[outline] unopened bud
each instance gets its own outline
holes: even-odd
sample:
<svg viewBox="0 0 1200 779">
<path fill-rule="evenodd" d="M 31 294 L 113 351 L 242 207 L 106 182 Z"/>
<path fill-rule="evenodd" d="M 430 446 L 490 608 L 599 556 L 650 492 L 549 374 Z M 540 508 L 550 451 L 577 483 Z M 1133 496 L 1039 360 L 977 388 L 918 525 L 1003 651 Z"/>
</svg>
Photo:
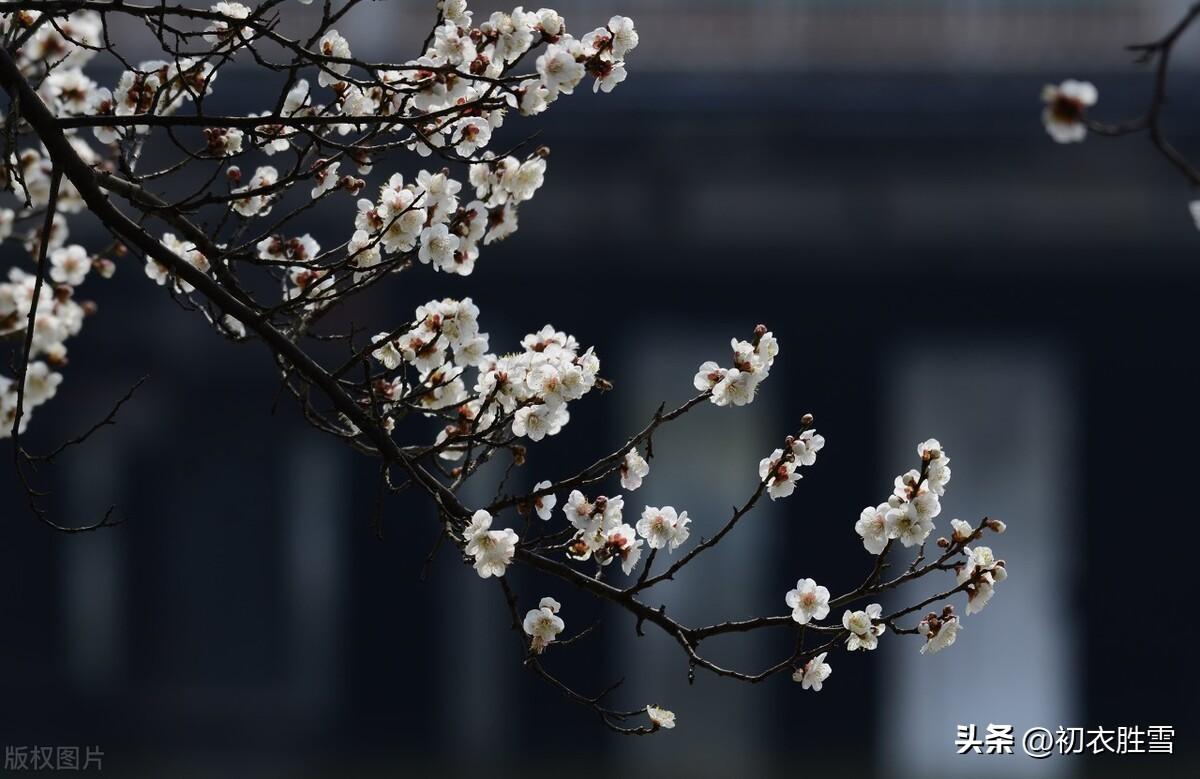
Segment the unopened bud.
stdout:
<svg viewBox="0 0 1200 779">
<path fill-rule="evenodd" d="M 100 276 L 105 279 L 111 279 L 115 274 L 116 266 L 114 262 L 105 258 L 99 258 L 93 262 L 93 267 Z"/>
<path fill-rule="evenodd" d="M 807 413 L 802 416 L 801 421 L 804 426 L 811 426 L 814 421 L 814 417 L 811 413 Z"/>
</svg>

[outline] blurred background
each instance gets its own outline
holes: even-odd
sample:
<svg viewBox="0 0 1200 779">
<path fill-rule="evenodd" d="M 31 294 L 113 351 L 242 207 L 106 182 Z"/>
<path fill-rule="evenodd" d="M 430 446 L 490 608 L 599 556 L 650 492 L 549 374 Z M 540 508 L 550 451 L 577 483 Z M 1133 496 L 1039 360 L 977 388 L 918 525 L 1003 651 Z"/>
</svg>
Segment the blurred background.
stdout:
<svg viewBox="0 0 1200 779">
<path fill-rule="evenodd" d="M 609 96 L 575 95 L 541 118 L 510 123 L 553 148 L 545 189 L 521 211 L 522 230 L 485 252 L 470 279 L 411 273 L 351 313 L 356 320 L 395 324 L 432 296 L 472 296 L 497 349 L 550 321 L 596 347 L 617 391 L 576 403 L 566 432 L 534 450 L 515 487 L 566 474 L 623 442 L 660 404 L 686 400 L 694 368 L 764 321 L 782 341 L 781 357 L 751 408 L 700 408 L 656 438 L 650 479 L 626 504 L 672 504 L 694 517 L 694 536 L 712 532 L 754 488 L 757 462 L 810 411 L 829 443 L 792 498 L 765 506 L 655 599 L 689 623 L 783 612 L 783 594 L 804 576 L 842 592 L 860 583 L 870 562 L 852 528 L 861 508 L 882 501 L 925 437 L 938 436 L 954 462 L 938 532 L 953 518 L 1001 517 L 1010 529 L 991 543 L 1012 574 L 948 652 L 922 658 L 918 638 L 885 636 L 874 655 L 832 654 L 833 675 L 817 695 L 781 677 L 753 688 L 699 672 L 693 686 L 677 647 L 555 582 L 513 569 L 523 611 L 550 594 L 563 601 L 568 636 L 605 615 L 602 630 L 546 662 L 585 692 L 626 677 L 613 702 L 630 709 L 657 702 L 677 712 L 680 727 L 649 739 L 621 740 L 522 668 L 499 589 L 443 551 L 424 583 L 418 577 L 436 529 L 423 501 L 389 500 L 381 542 L 369 526 L 374 466 L 307 427 L 285 401 L 271 414 L 277 384 L 262 346 L 227 344 L 180 310 L 130 262 L 111 283 L 88 285 L 101 310 L 76 341 L 60 396 L 38 412 L 28 438 L 45 450 L 100 418 L 140 375 L 151 376 L 118 423 L 44 475 L 59 521 L 87 523 L 115 502 L 126 525 L 74 538 L 51 534 L 29 516 L 8 469 L 0 470 L 1 742 L 11 745 L 100 745 L 106 772 L 133 775 L 501 775 L 974 777 L 1197 776 L 1195 632 L 1185 594 L 1192 588 L 1196 298 L 1200 290 L 1200 245 L 1185 183 L 1140 137 L 1057 147 L 1039 125 L 1041 85 L 1076 76 L 1099 86 L 1098 118 L 1118 120 L 1142 113 L 1152 84 L 1122 47 L 1161 36 L 1188 4 L 1169 0 L 617 0 L 556 5 L 578 35 L 618 12 L 635 17 L 641 37 L 627 81 Z M 955 756 L 956 724 L 1060 727 L 1175 726 L 1174 756 Z M 433 2 L 378 2 L 340 26 L 358 54 L 407 58 L 429 29 Z M 1197 47 L 1185 40 L 1171 75 L 1168 128 L 1184 150 L 1200 155 Z M 788 654 L 790 638 L 768 631 L 711 646 L 720 661 L 759 669 Z M 228 106 L 257 111 L 260 86 L 251 72 L 215 84 Z M 340 241 L 349 212 L 310 225 L 322 244 Z M 467 502 L 487 503 L 497 474 L 485 474 Z"/>
</svg>

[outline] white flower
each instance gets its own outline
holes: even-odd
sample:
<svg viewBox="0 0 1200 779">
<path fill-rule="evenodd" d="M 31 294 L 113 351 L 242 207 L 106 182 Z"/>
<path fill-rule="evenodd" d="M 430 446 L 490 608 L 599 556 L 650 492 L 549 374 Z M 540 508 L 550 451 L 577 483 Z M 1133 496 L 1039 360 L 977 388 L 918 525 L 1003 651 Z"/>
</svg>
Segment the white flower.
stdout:
<svg viewBox="0 0 1200 779">
<path fill-rule="evenodd" d="M 620 558 L 623 572 L 628 576 L 640 558 L 642 543 L 636 536 L 634 528 L 624 524 L 620 524 L 608 531 L 606 536 L 603 562 L 606 564 L 614 558 Z"/>
<path fill-rule="evenodd" d="M 716 362 L 712 361 L 707 361 L 702 363 L 694 377 L 694 387 L 701 392 L 710 391 L 724 378 L 725 369 L 720 368 Z"/>
<path fill-rule="evenodd" d="M 447 270 L 453 267 L 455 252 L 459 249 L 460 238 L 450 233 L 448 227 L 444 222 L 425 228 L 420 235 L 421 246 L 417 258 L 423 263 L 432 263 L 434 267 L 440 270 Z"/>
<path fill-rule="evenodd" d="M 314 173 L 314 185 L 309 196 L 314 200 L 337 187 L 340 180 L 338 174 L 340 162 L 324 164 L 324 161 L 318 161 L 318 167 Z"/>
<path fill-rule="evenodd" d="M 593 72 L 596 77 L 594 82 L 593 91 L 598 92 L 610 93 L 618 84 L 623 82 L 627 76 L 627 70 L 622 62 L 611 62 L 602 59 L 593 67 Z"/>
<path fill-rule="evenodd" d="M 825 441 L 824 437 L 818 434 L 813 430 L 806 430 L 794 439 L 791 448 L 796 461 L 799 465 L 808 466 L 815 464 L 817 453 L 824 447 Z"/>
<path fill-rule="evenodd" d="M 722 406 L 730 405 L 739 406 L 746 405 L 753 401 L 760 378 L 759 374 L 734 368 L 725 370 L 723 376 L 712 388 L 712 401 L 715 405 Z"/>
<path fill-rule="evenodd" d="M 343 59 L 349 59 L 352 54 L 347 40 L 334 29 L 330 29 L 318 42 L 318 51 L 322 56 Z M 324 62 L 318 78 L 319 85 L 327 87 L 342 80 L 337 76 L 344 76 L 350 71 L 350 65 L 346 63 Z"/>
<path fill-rule="evenodd" d="M 990 547 L 977 546 L 973 548 L 964 548 L 964 552 L 967 556 L 967 562 L 958 568 L 957 580 L 960 585 L 965 584 L 968 597 L 966 615 L 977 613 L 983 609 L 992 597 L 995 584 L 1008 578 L 1004 562 L 995 558 Z"/>
<path fill-rule="evenodd" d="M 469 117 L 458 122 L 454 125 L 450 136 L 457 139 L 455 148 L 458 154 L 465 157 L 469 156 L 479 149 L 486 147 L 491 137 L 492 128 L 486 119 L 478 117 Z"/>
<path fill-rule="evenodd" d="M 641 486 L 643 479 L 649 472 L 648 462 L 642 457 L 636 448 L 627 452 L 620 467 L 620 481 L 623 488 L 627 490 L 636 490 Z"/>
<path fill-rule="evenodd" d="M 538 517 L 544 521 L 549 520 L 557 501 L 556 496 L 552 493 L 533 498 L 533 505 Z M 542 481 L 535 484 L 533 492 L 536 492 L 551 486 L 551 481 Z"/>
<path fill-rule="evenodd" d="M 397 347 L 397 342 L 394 340 L 387 340 L 389 333 L 380 333 L 372 338 L 372 342 L 378 344 L 382 342 L 382 345 L 371 353 L 373 357 L 384 365 L 387 369 L 392 370 L 396 369 L 403 361 L 403 355 Z"/>
<path fill-rule="evenodd" d="M 26 370 L 25 389 L 23 403 L 30 409 L 41 405 L 54 397 L 63 379 L 62 375 L 51 370 L 45 362 L 36 361 L 29 364 Z"/>
<path fill-rule="evenodd" d="M 802 683 L 802 689 L 812 689 L 820 692 L 824 681 L 831 675 L 832 670 L 831 665 L 824 662 L 828 653 L 824 652 L 809 660 L 801 669 L 797 669 L 793 674 L 793 680 Z"/>
<path fill-rule="evenodd" d="M 565 623 L 557 614 L 560 606 L 556 600 L 547 597 L 542 599 L 538 608 L 528 611 L 523 622 L 524 632 L 531 637 L 531 649 L 535 654 L 539 654 L 565 629 Z"/>
<path fill-rule="evenodd" d="M 842 621 L 843 626 L 850 634 L 847 640 L 847 651 L 854 651 L 860 649 L 868 651 L 874 650 L 878 644 L 878 637 L 885 631 L 885 625 L 877 623 L 881 615 L 881 606 L 877 604 L 870 604 L 863 610 L 853 611 L 845 610 Z"/>
<path fill-rule="evenodd" d="M 464 549 L 465 553 L 474 557 L 474 567 L 480 577 L 485 578 L 492 576 L 500 577 L 504 576 L 507 565 L 511 563 L 519 537 L 512 529 L 491 530 L 492 516 L 485 510 L 478 510 L 473 514 L 471 522 L 463 533 L 463 538 L 466 543 Z"/>
<path fill-rule="evenodd" d="M 608 29 L 612 34 L 612 55 L 618 59 L 623 59 L 626 54 L 636 48 L 639 42 L 639 37 L 634 27 L 634 23 L 631 18 L 622 16 L 613 16 L 608 23 Z"/>
<path fill-rule="evenodd" d="M 544 404 L 527 406 L 517 410 L 513 417 L 512 426 L 513 434 L 519 437 L 527 437 L 533 441 L 539 441 L 547 435 L 554 435 L 558 433 L 570 417 L 565 404 Z"/>
<path fill-rule="evenodd" d="M 892 539 L 899 539 L 905 547 L 910 547 L 924 542 L 934 527 L 928 516 L 922 516 L 915 501 L 902 503 L 899 507 L 889 509 L 885 517 L 888 537 Z"/>
<path fill-rule="evenodd" d="M 585 66 L 578 62 L 568 49 L 558 44 L 549 44 L 542 55 L 536 59 L 536 68 L 551 99 L 559 94 L 571 94 L 574 88 L 581 81 L 585 74 Z"/>
<path fill-rule="evenodd" d="M 569 522 L 575 527 L 586 534 L 594 534 L 599 528 L 600 519 L 596 519 L 597 508 L 595 504 L 591 502 L 578 490 L 573 490 L 569 496 L 567 502 L 564 506 L 563 511 Z"/>
<path fill-rule="evenodd" d="M 536 157 L 516 165 L 507 165 L 500 179 L 500 184 L 507 192 L 513 202 L 519 203 L 531 199 L 544 182 L 544 178 L 547 164 L 545 159 Z"/>
<path fill-rule="evenodd" d="M 676 715 L 671 711 L 649 704 L 646 708 L 647 715 L 655 729 L 661 728 L 668 729 L 673 729 L 675 726 Z"/>
<path fill-rule="evenodd" d="M 927 638 L 926 642 L 920 649 L 922 654 L 933 654 L 953 644 L 961 627 L 958 618 L 952 614 L 946 615 L 940 618 L 932 614 L 918 624 L 918 632 Z"/>
<path fill-rule="evenodd" d="M 1047 85 L 1043 88 L 1042 99 L 1046 106 L 1043 111 L 1042 118 L 1046 130 L 1057 143 L 1081 142 L 1086 137 L 1087 129 L 1085 122 L 1086 110 L 1097 102 L 1098 95 L 1097 90 L 1091 83 L 1074 80 L 1065 80 L 1059 86 Z"/>
<path fill-rule="evenodd" d="M 798 580 L 796 588 L 787 593 L 785 599 L 786 605 L 792 609 L 792 618 L 798 623 L 803 625 L 814 619 L 819 620 L 828 615 L 829 611 L 828 603 L 830 595 L 826 587 L 817 585 L 812 578 Z"/>
<path fill-rule="evenodd" d="M 953 540 L 959 543 L 963 543 L 970 539 L 973 534 L 974 530 L 970 524 L 960 519 L 952 519 L 950 523 L 953 531 Z"/>
<path fill-rule="evenodd" d="M 55 249 L 50 256 L 51 269 L 49 274 L 51 279 L 57 283 L 77 286 L 83 282 L 92 265 L 91 258 L 82 246 L 74 244 L 64 248 Z"/>
<path fill-rule="evenodd" d="M 690 531 L 686 526 L 691 522 L 686 511 L 677 514 L 673 507 L 667 506 L 661 508 L 646 506 L 636 526 L 638 534 L 645 539 L 650 549 L 658 549 L 668 546 L 672 552 L 688 538 Z"/>
<path fill-rule="evenodd" d="M 882 553 L 889 539 L 889 531 L 886 518 L 886 514 L 891 508 L 887 502 L 874 507 L 868 506 L 863 509 L 855 526 L 856 533 L 862 537 L 864 546 L 869 553 L 877 555 Z"/>
<path fill-rule="evenodd" d="M 797 469 L 797 463 L 791 458 L 784 459 L 784 453 L 782 449 L 776 449 L 770 456 L 761 460 L 758 471 L 760 480 L 767 480 L 770 474 L 767 490 L 769 495 L 772 500 L 791 495 L 795 487 L 795 482 L 802 478 Z"/>
</svg>

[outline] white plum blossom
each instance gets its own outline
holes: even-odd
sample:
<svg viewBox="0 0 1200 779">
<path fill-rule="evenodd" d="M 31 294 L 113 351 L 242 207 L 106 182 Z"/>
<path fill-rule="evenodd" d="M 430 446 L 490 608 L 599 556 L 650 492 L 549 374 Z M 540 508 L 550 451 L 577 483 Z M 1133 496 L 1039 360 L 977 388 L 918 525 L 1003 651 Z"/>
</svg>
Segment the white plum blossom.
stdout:
<svg viewBox="0 0 1200 779">
<path fill-rule="evenodd" d="M 768 376 L 775 357 L 778 353 L 778 342 L 765 326 L 759 325 L 755 330 L 753 343 L 732 338 L 733 368 L 723 368 L 713 361 L 704 362 L 696 374 L 693 383 L 697 390 L 711 392 L 710 399 L 714 405 L 723 406 L 731 405 L 738 406 L 746 405 L 753 401 L 760 383 Z"/>
<path fill-rule="evenodd" d="M 519 538 L 512 529 L 490 530 L 493 519 L 490 513 L 485 510 L 478 510 L 473 514 L 471 522 L 463 532 L 462 537 L 465 542 L 464 552 L 474 558 L 474 567 L 480 578 L 503 577 L 507 567 L 512 561 Z"/>
<path fill-rule="evenodd" d="M 614 559 L 620 559 L 623 572 L 628 576 L 639 560 L 641 554 L 642 540 L 636 537 L 635 529 L 626 524 L 621 524 L 608 531 L 605 536 L 603 548 L 596 553 L 602 563 L 606 565 Z"/>
<path fill-rule="evenodd" d="M 585 67 L 564 45 L 551 44 L 546 47 L 545 52 L 536 59 L 536 69 L 551 100 L 560 94 L 570 94 L 583 78 L 586 72 Z"/>
<path fill-rule="evenodd" d="M 853 651 L 859 650 L 872 651 L 878 646 L 878 638 L 886 630 L 885 625 L 879 622 L 882 611 L 880 604 L 870 604 L 863 610 L 852 611 L 847 609 L 844 613 L 842 621 L 844 629 L 849 633 L 847 640 L 847 651 Z"/>
<path fill-rule="evenodd" d="M 672 711 L 653 705 L 648 705 L 646 708 L 647 715 L 654 728 L 673 729 L 676 723 L 676 715 Z"/>
<path fill-rule="evenodd" d="M 815 691 L 820 691 L 824 682 L 831 675 L 832 669 L 831 665 L 825 662 L 827 652 L 823 652 L 807 661 L 804 666 L 793 673 L 793 680 L 801 683 L 803 690 L 811 689 Z"/>
<path fill-rule="evenodd" d="M 544 521 L 548 521 L 552 516 L 552 512 L 557 502 L 557 497 L 552 493 L 543 495 L 533 498 L 533 505 L 536 513 L 539 518 Z M 552 486 L 550 481 L 541 481 L 534 485 L 534 493 Z"/>
<path fill-rule="evenodd" d="M 440 223 L 422 230 L 420 237 L 421 246 L 418 255 L 419 260 L 423 263 L 432 263 L 433 267 L 439 270 L 450 270 L 453 266 L 454 256 L 459 247 L 460 241 L 459 237 L 451 234 L 446 224 Z"/>
<path fill-rule="evenodd" d="M 523 621 L 524 632 L 531 637 L 531 651 L 535 654 L 541 654 L 545 649 L 565 629 L 565 623 L 557 614 L 560 607 L 559 603 L 552 598 L 546 597 L 541 600 L 539 608 L 528 611 Z"/>
<path fill-rule="evenodd" d="M 614 16 L 609 20 L 607 28 L 612 33 L 611 48 L 613 56 L 620 59 L 637 47 L 639 42 L 639 36 L 635 29 L 634 22 L 631 18 L 623 16 Z"/>
<path fill-rule="evenodd" d="M 46 362 L 36 361 L 27 365 L 24 394 L 24 401 L 30 409 L 41 405 L 50 400 L 56 395 L 57 390 L 63 379 L 62 375 L 52 370 Z"/>
<path fill-rule="evenodd" d="M 911 501 L 889 509 L 885 517 L 887 530 L 889 538 L 898 539 L 907 548 L 924 542 L 935 526 L 928 514 L 919 511 L 917 502 Z"/>
<path fill-rule="evenodd" d="M 785 598 L 786 605 L 792 609 L 792 619 L 803 626 L 813 620 L 819 620 L 825 618 L 829 612 L 829 603 L 830 593 L 826 587 L 817 585 L 813 578 L 799 579 L 795 589 L 788 591 Z"/>
<path fill-rule="evenodd" d="M 638 489 L 649 472 L 649 463 L 643 458 L 635 447 L 625 454 L 620 467 L 620 480 L 623 488 L 632 491 Z"/>
<path fill-rule="evenodd" d="M 960 622 L 948 606 L 941 616 L 931 613 L 918 624 L 918 633 L 926 638 L 926 642 L 922 645 L 920 650 L 922 654 L 934 654 L 953 644 L 961 627 Z"/>
<path fill-rule="evenodd" d="M 348 41 L 334 29 L 330 29 L 320 40 L 317 45 L 317 51 L 326 58 L 348 59 L 351 57 L 351 51 Z M 339 82 L 341 76 L 347 75 L 350 70 L 350 64 L 335 62 L 324 62 L 321 67 L 318 82 L 321 87 L 327 87 Z"/>
<path fill-rule="evenodd" d="M 824 447 L 825 441 L 823 436 L 810 429 L 803 432 L 794 438 L 790 447 L 795 461 L 802 466 L 811 466 L 815 464 L 818 452 Z"/>
<path fill-rule="evenodd" d="M 51 267 L 50 278 L 57 283 L 75 286 L 82 284 L 92 266 L 92 259 L 84 247 L 75 244 L 62 248 L 55 249 L 49 256 Z"/>
<path fill-rule="evenodd" d="M 803 477 L 798 470 L 798 464 L 790 455 L 785 458 L 783 449 L 775 449 L 771 455 L 760 461 L 758 470 L 759 478 L 767 483 L 768 494 L 772 500 L 791 495 L 794 490 L 796 481 Z"/>
<path fill-rule="evenodd" d="M 669 547 L 669 551 L 673 551 L 686 541 L 690 534 L 688 527 L 690 520 L 686 511 L 678 513 L 669 505 L 661 508 L 646 506 L 636 526 L 637 533 L 645 539 L 649 548 L 658 549 Z"/>
<path fill-rule="evenodd" d="M 1096 103 L 1098 96 L 1096 88 L 1089 82 L 1067 79 L 1057 86 L 1049 84 L 1044 87 L 1042 93 L 1042 100 L 1045 105 L 1042 115 L 1042 121 L 1048 133 L 1058 143 L 1082 142 L 1087 134 L 1086 115 L 1087 109 Z"/>
<path fill-rule="evenodd" d="M 956 576 L 959 584 L 965 586 L 968 597 L 966 615 L 975 614 L 982 610 L 990 600 L 994 592 L 994 585 L 1007 579 L 1007 573 L 1004 561 L 995 558 L 991 548 L 985 545 L 962 549 L 968 560 L 958 568 Z"/>
<path fill-rule="evenodd" d="M 862 538 L 864 547 L 872 554 L 877 555 L 883 552 L 889 539 L 889 529 L 886 518 L 887 512 L 891 510 L 891 506 L 887 502 L 874 507 L 868 506 L 863 509 L 858 520 L 855 525 L 855 530 Z"/>
</svg>

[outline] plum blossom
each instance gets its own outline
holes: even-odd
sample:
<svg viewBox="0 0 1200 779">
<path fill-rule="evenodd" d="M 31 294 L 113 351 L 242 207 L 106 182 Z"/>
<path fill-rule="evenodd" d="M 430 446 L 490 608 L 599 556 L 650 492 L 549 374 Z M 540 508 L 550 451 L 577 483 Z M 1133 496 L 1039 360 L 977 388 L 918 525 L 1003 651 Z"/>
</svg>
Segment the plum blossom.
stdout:
<svg viewBox="0 0 1200 779">
<path fill-rule="evenodd" d="M 1042 121 L 1049 135 L 1058 143 L 1069 143 L 1083 141 L 1087 135 L 1086 110 L 1097 102 L 1098 94 L 1096 88 L 1089 82 L 1067 79 L 1057 86 L 1049 84 L 1044 87 L 1042 93 L 1042 100 L 1045 105 L 1042 115 Z"/>
<path fill-rule="evenodd" d="M 879 622 L 882 610 L 880 604 L 870 604 L 863 610 L 852 611 L 847 609 L 843 615 L 842 623 L 844 628 L 849 634 L 847 641 L 847 651 L 855 651 L 861 649 L 867 651 L 874 650 L 878 644 L 878 638 L 886 630 L 885 625 Z"/>
<path fill-rule="evenodd" d="M 855 525 L 855 532 L 862 537 L 864 547 L 869 553 L 877 555 L 883 552 L 890 537 L 886 516 L 891 507 L 887 502 L 874 507 L 868 506 L 863 509 L 858 520 Z"/>
<path fill-rule="evenodd" d="M 746 405 L 753 401 L 759 385 L 768 375 L 774 359 L 778 352 L 778 342 L 763 324 L 754 330 L 754 340 L 750 342 L 732 339 L 733 367 L 723 368 L 713 361 L 703 362 L 694 378 L 693 383 L 697 390 L 710 392 L 710 400 L 714 405 L 723 406 L 731 405 L 738 406 Z"/>
<path fill-rule="evenodd" d="M 686 541 L 690 534 L 688 527 L 690 520 L 685 510 L 677 514 L 673 507 L 667 506 L 661 508 L 646 506 L 636 526 L 637 533 L 645 539 L 649 548 L 654 549 L 669 547 L 669 551 L 673 551 Z"/>
<path fill-rule="evenodd" d="M 58 283 L 76 286 L 82 284 L 92 266 L 92 260 L 85 248 L 79 245 L 74 244 L 64 248 L 55 249 L 49 257 L 51 268 L 49 275 L 52 280 Z"/>
<path fill-rule="evenodd" d="M 817 585 L 813 579 L 805 578 L 798 581 L 795 589 L 788 591 L 785 598 L 786 605 L 792 609 L 792 619 L 803 626 L 814 619 L 819 620 L 827 616 L 830 608 L 829 603 L 830 593 L 826 587 Z"/>
<path fill-rule="evenodd" d="M 793 680 L 801 683 L 803 690 L 811 689 L 815 691 L 820 691 L 825 680 L 831 675 L 832 669 L 830 664 L 824 662 L 828 652 L 822 652 L 809 660 L 800 668 L 793 673 Z"/>
<path fill-rule="evenodd" d="M 792 440 L 790 447 L 795 461 L 802 466 L 811 466 L 815 464 L 818 452 L 824 447 L 825 441 L 823 436 L 810 429 L 803 432 Z"/>
<path fill-rule="evenodd" d="M 657 706 L 649 705 L 646 708 L 647 715 L 655 729 L 674 729 L 676 722 L 676 716 L 673 712 Z"/>
<path fill-rule="evenodd" d="M 963 551 L 967 558 L 966 562 L 958 567 L 956 577 L 959 584 L 964 585 L 968 596 L 966 615 L 975 614 L 982 610 L 990 600 L 994 592 L 994 585 L 1005 580 L 1007 576 L 1005 562 L 995 558 L 991 548 L 986 546 L 978 546 L 971 548 L 964 548 Z"/>
<path fill-rule="evenodd" d="M 621 475 L 620 480 L 623 488 L 630 491 L 638 489 L 641 485 L 645 476 L 649 473 L 649 463 L 643 458 L 635 447 L 627 452 L 622 461 L 620 468 Z"/>
<path fill-rule="evenodd" d="M 770 456 L 762 459 L 759 464 L 758 472 L 760 480 L 766 481 L 768 494 L 772 500 L 791 495 L 794 491 L 796 482 L 803 477 L 798 471 L 798 464 L 791 455 L 785 456 L 783 449 L 775 449 Z"/>
<path fill-rule="evenodd" d="M 535 497 L 532 502 L 537 515 L 541 520 L 546 521 L 550 519 L 554 508 L 557 502 L 557 497 L 552 493 L 547 494 Z M 534 485 L 534 493 L 552 486 L 550 481 L 541 481 Z"/>
<path fill-rule="evenodd" d="M 463 532 L 462 537 L 465 542 L 464 552 L 474 558 L 474 567 L 480 578 L 487 578 L 492 576 L 503 577 L 507 567 L 512 561 L 519 538 L 512 529 L 490 530 L 494 518 L 485 510 L 478 510 L 473 514 L 471 522 Z"/>
<path fill-rule="evenodd" d="M 539 602 L 539 608 L 528 611 L 523 621 L 524 632 L 531 637 L 531 651 L 535 654 L 541 654 L 545 649 L 565 629 L 565 623 L 557 614 L 560 608 L 560 604 L 552 598 L 546 597 Z"/>
<path fill-rule="evenodd" d="M 920 635 L 925 636 L 926 640 L 920 650 L 922 654 L 934 654 L 953 644 L 961 627 L 960 623 L 951 606 L 946 606 L 941 615 L 931 612 L 918 624 L 918 631 Z"/>
</svg>

